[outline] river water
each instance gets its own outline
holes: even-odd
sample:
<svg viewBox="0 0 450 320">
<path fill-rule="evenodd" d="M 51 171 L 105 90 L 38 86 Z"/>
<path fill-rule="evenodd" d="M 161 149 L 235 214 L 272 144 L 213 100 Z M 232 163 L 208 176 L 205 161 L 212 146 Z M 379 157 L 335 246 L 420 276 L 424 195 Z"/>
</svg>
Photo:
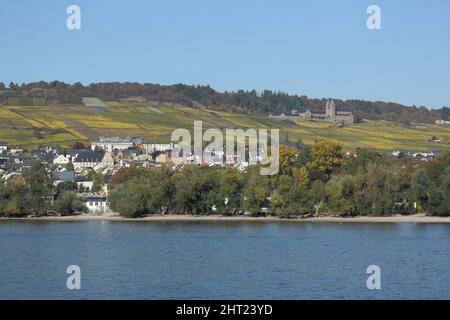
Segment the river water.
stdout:
<svg viewBox="0 0 450 320">
<path fill-rule="evenodd" d="M 450 224 L 372 223 L 255 222 L 141 222 L 91 221 L 73 222 L 26 221 L 0 221 L 0 298 L 5 299 L 413 299 L 450 299 Z M 66 283 L 69 276 L 66 272 L 69 265 L 79 265 L 81 290 L 69 290 Z M 369 265 L 379 265 L 381 290 L 369 290 L 366 283 L 369 276 L 366 272 Z"/>
</svg>

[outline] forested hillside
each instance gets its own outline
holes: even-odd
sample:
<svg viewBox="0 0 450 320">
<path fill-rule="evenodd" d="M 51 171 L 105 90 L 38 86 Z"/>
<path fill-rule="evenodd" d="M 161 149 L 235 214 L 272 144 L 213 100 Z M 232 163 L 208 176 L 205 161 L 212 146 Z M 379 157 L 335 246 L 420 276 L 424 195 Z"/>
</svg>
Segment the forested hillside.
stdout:
<svg viewBox="0 0 450 320">
<path fill-rule="evenodd" d="M 200 106 L 226 111 L 260 114 L 274 114 L 289 113 L 293 110 L 304 110 L 308 108 L 315 110 L 323 110 L 326 99 L 334 97 L 325 97 L 321 99 L 315 99 L 302 95 L 291 95 L 281 92 L 266 90 L 261 93 L 255 91 L 219 92 L 208 86 L 198 86 L 181 84 L 169 85 L 162 85 L 146 83 L 98 83 L 85 86 L 80 83 L 70 84 L 58 81 L 48 82 L 41 81 L 22 85 L 11 83 L 7 86 L 0 82 L 0 104 L 17 104 L 17 97 L 27 98 L 23 104 L 30 101 L 37 104 L 80 104 L 82 97 L 96 97 L 107 100 L 116 100 L 133 97 L 142 101 L 155 101 L 180 104 L 191 107 Z M 391 102 L 375 102 L 359 100 L 341 100 L 334 98 L 337 108 L 343 108 L 353 111 L 358 122 L 363 119 L 376 120 L 385 120 L 405 123 L 414 122 L 431 123 L 438 119 L 449 119 L 450 113 L 450 107 L 444 107 L 440 109 L 430 110 L 423 106 L 406 106 Z"/>
</svg>

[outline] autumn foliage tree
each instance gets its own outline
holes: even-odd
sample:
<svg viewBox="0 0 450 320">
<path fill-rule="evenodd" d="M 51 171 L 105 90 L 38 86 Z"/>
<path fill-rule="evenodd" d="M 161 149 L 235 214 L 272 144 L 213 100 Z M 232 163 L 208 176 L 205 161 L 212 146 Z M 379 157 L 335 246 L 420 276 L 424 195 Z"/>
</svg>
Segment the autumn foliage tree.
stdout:
<svg viewBox="0 0 450 320">
<path fill-rule="evenodd" d="M 308 168 L 319 173 L 327 176 L 333 172 L 337 168 L 343 165 L 345 161 L 342 154 L 342 149 L 340 144 L 335 142 L 327 141 L 317 141 L 311 149 L 311 153 L 312 161 L 308 163 Z"/>
<path fill-rule="evenodd" d="M 125 182 L 138 175 L 140 170 L 135 167 L 136 166 L 132 166 L 130 167 L 125 167 L 121 168 L 112 176 L 110 182 L 109 180 L 108 188 L 113 189 L 118 185 Z"/>
</svg>

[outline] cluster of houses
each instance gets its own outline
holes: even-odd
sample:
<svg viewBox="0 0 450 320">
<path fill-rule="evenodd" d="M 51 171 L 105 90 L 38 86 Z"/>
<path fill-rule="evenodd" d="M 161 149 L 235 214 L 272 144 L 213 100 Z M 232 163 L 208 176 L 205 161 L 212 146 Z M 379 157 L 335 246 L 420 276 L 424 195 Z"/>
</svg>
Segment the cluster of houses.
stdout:
<svg viewBox="0 0 450 320">
<path fill-rule="evenodd" d="M 18 146 L 12 146 L 0 142 L 0 179 L 4 183 L 16 175 L 22 175 L 26 169 L 31 167 L 32 161 L 38 161 L 45 165 L 52 180 L 53 185 L 57 186 L 59 183 L 68 182 L 76 183 L 79 197 L 83 198 L 90 214 L 99 214 L 107 212 L 108 183 L 111 178 L 120 168 L 133 166 L 146 168 L 166 165 L 175 167 L 171 160 L 172 153 L 180 151 L 178 146 L 172 143 L 162 144 L 150 144 L 139 138 L 131 137 L 101 137 L 96 141 L 92 142 L 90 148 L 72 149 L 62 149 L 58 146 L 47 146 L 30 151 Z M 212 166 L 223 166 L 231 164 L 241 170 L 260 161 L 258 154 L 248 153 L 246 162 L 239 162 L 235 154 L 222 151 L 212 152 L 215 156 L 206 163 L 192 154 L 186 155 L 184 164 L 188 163 Z M 436 153 L 407 153 L 396 151 L 391 153 L 388 157 L 407 158 L 423 161 L 435 159 Z M 93 192 L 94 183 L 92 171 L 101 174 L 103 178 L 103 184 L 100 189 Z"/>
<path fill-rule="evenodd" d="M 97 141 L 93 142 L 90 149 L 62 149 L 58 146 L 46 146 L 32 151 L 28 151 L 21 147 L 9 145 L 0 141 L 0 175 L 2 183 L 7 183 L 10 178 L 16 175 L 22 175 L 26 169 L 31 167 L 33 161 L 38 161 L 45 165 L 54 185 L 64 182 L 72 182 L 77 184 L 79 196 L 83 198 L 91 214 L 99 214 L 108 211 L 107 203 L 108 189 L 107 185 L 110 179 L 120 168 L 133 166 L 140 167 L 155 167 L 170 163 L 170 154 L 176 147 L 173 143 L 163 144 L 155 144 L 145 143 L 141 138 L 127 137 L 102 137 Z M 91 171 L 102 174 L 104 182 L 100 191 L 92 192 L 94 182 L 92 178 Z"/>
<path fill-rule="evenodd" d="M 420 161 L 427 161 L 434 160 L 436 157 L 440 152 L 441 151 L 421 152 L 404 152 L 397 150 L 392 152 L 392 153 L 388 155 L 388 158 L 399 158 L 397 159 L 405 158 Z"/>
<path fill-rule="evenodd" d="M 58 146 L 45 146 L 32 151 L 28 151 L 21 147 L 0 143 L 0 178 L 3 183 L 7 183 L 10 178 L 16 175 L 22 175 L 26 169 L 31 167 L 32 161 L 38 161 L 45 165 L 53 183 L 56 187 L 59 183 L 68 182 L 76 183 L 78 188 L 78 194 L 84 201 L 91 214 L 100 214 L 108 211 L 107 201 L 108 193 L 108 183 L 111 178 L 120 168 L 133 166 L 147 168 L 165 165 L 175 167 L 171 160 L 171 153 L 181 151 L 174 143 L 159 144 L 149 143 L 140 138 L 132 137 L 101 137 L 96 141 L 92 142 L 90 148 L 73 149 L 62 149 Z M 246 163 L 237 161 L 236 154 L 229 154 L 223 151 L 213 152 L 214 157 L 206 162 L 192 154 L 186 155 L 183 164 L 198 164 L 210 166 L 224 166 L 231 163 L 241 170 L 250 165 L 256 164 L 259 160 L 259 155 L 249 152 Z M 101 174 L 104 182 L 100 191 L 93 192 L 93 184 L 92 171 Z"/>
</svg>

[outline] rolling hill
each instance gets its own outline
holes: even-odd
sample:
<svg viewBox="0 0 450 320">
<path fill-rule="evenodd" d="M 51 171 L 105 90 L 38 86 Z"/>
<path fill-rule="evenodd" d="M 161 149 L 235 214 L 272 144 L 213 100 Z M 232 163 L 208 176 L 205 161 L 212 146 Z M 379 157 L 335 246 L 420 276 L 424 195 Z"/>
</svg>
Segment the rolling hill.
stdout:
<svg viewBox="0 0 450 320">
<path fill-rule="evenodd" d="M 106 101 L 107 106 L 96 107 L 92 105 L 66 105 L 20 106 L 8 105 L 0 106 L 0 140 L 12 144 L 24 145 L 30 148 L 40 145 L 57 144 L 68 146 L 77 141 L 88 141 L 101 136 L 137 136 L 145 138 L 152 142 L 168 142 L 172 131 L 177 128 L 184 128 L 192 130 L 194 120 L 203 120 L 203 128 L 279 128 L 281 143 L 287 138 L 292 142 L 300 140 L 310 145 L 316 140 L 329 140 L 341 142 L 344 148 L 354 150 L 357 146 L 385 151 L 397 150 L 412 151 L 450 150 L 450 127 L 428 124 L 411 123 L 409 127 L 396 122 L 366 120 L 361 124 L 355 124 L 342 128 L 336 128 L 333 123 L 319 122 L 310 122 L 297 118 L 282 118 L 214 110 L 203 108 L 194 108 L 176 104 L 152 102 L 132 102 Z M 430 142 L 432 136 L 437 137 L 441 142 Z"/>
</svg>

